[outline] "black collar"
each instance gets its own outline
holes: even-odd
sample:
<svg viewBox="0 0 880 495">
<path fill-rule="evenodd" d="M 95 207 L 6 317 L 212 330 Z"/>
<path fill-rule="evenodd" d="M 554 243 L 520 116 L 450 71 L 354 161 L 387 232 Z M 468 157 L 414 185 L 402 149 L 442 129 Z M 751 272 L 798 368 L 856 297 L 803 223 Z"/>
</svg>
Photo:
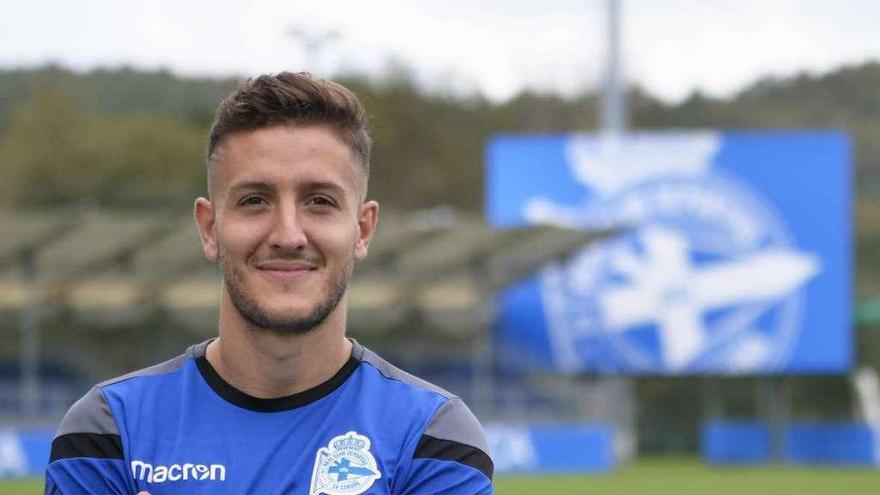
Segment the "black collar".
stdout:
<svg viewBox="0 0 880 495">
<path fill-rule="evenodd" d="M 312 388 L 296 394 L 274 398 L 260 398 L 249 395 L 237 389 L 223 379 L 209 362 L 206 357 L 206 349 L 210 341 L 194 346 L 191 349 L 197 367 L 200 373 L 212 390 L 225 400 L 239 407 L 258 412 L 279 412 L 298 408 L 316 401 L 330 394 L 345 382 L 348 377 L 352 375 L 359 364 L 364 349 L 358 343 L 352 340 L 353 346 L 352 355 L 346 363 L 328 380 Z"/>
</svg>

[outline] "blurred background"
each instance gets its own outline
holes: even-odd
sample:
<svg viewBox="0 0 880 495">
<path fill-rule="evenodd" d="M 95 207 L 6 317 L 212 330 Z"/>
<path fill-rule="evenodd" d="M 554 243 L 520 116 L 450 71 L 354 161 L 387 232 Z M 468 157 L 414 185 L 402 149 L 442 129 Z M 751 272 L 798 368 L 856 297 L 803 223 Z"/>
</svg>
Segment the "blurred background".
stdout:
<svg viewBox="0 0 880 495">
<path fill-rule="evenodd" d="M 107 2 L 2 3 L 0 61 L 0 478 L 39 477 L 48 456 L 48 439 L 66 409 L 94 383 L 174 356 L 216 333 L 218 270 L 203 258 L 191 216 L 193 198 L 205 194 L 203 154 L 214 108 L 241 78 L 267 72 L 305 70 L 353 88 L 369 111 L 375 145 L 369 194 L 382 205 L 379 234 L 351 289 L 350 334 L 395 363 L 464 397 L 488 429 L 500 476 L 499 493 L 587 493 L 670 481 L 676 492 L 717 493 L 789 489 L 865 493 L 880 480 L 880 389 L 876 372 L 880 362 L 880 179 L 880 4 L 867 0 L 688 1 L 684 0 L 422 1 Z M 731 475 L 730 467 L 765 466 L 744 477 Z"/>
</svg>

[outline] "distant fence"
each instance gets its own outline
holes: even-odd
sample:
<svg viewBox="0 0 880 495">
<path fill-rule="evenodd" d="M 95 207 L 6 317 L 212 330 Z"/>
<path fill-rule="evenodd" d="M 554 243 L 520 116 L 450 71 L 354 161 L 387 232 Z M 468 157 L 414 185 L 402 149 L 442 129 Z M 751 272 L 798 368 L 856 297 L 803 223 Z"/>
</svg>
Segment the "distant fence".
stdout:
<svg viewBox="0 0 880 495">
<path fill-rule="evenodd" d="M 26 421 L 30 424 L 38 422 L 42 424 L 51 424 L 57 422 L 67 410 L 87 389 L 77 382 L 52 382 L 43 380 L 40 384 L 36 403 L 32 405 L 35 410 L 28 411 L 25 402 L 22 398 L 21 387 L 19 381 L 0 376 L 0 432 L 3 427 L 3 421 L 8 418 L 18 425 L 22 421 Z"/>
</svg>

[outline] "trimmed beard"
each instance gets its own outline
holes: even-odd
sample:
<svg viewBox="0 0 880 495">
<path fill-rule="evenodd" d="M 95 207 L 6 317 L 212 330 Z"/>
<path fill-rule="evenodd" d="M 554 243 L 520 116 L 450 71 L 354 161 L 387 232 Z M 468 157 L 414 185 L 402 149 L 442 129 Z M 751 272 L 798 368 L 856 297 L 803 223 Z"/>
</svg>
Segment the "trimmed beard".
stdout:
<svg viewBox="0 0 880 495">
<path fill-rule="evenodd" d="M 302 335 L 310 332 L 323 323 L 336 308 L 347 290 L 347 286 L 353 271 L 353 261 L 348 262 L 340 275 L 334 279 L 325 292 L 323 298 L 316 302 L 309 314 L 301 318 L 286 318 L 273 314 L 264 308 L 252 297 L 243 288 L 241 272 L 237 269 L 229 269 L 221 258 L 219 263 L 223 274 L 224 284 L 235 308 L 252 329 L 264 330 L 280 334 L 291 335 Z"/>
</svg>

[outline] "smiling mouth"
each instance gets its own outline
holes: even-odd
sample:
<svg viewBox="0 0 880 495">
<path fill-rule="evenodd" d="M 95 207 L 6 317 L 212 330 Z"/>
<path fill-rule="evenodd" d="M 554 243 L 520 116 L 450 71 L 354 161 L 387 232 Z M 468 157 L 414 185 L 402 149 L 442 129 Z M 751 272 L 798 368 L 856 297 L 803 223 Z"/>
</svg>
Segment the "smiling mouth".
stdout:
<svg viewBox="0 0 880 495">
<path fill-rule="evenodd" d="M 315 265 L 303 262 L 270 262 L 268 263 L 261 263 L 256 266 L 258 270 L 274 278 L 285 280 L 295 279 L 311 272 L 317 269 Z"/>
</svg>

